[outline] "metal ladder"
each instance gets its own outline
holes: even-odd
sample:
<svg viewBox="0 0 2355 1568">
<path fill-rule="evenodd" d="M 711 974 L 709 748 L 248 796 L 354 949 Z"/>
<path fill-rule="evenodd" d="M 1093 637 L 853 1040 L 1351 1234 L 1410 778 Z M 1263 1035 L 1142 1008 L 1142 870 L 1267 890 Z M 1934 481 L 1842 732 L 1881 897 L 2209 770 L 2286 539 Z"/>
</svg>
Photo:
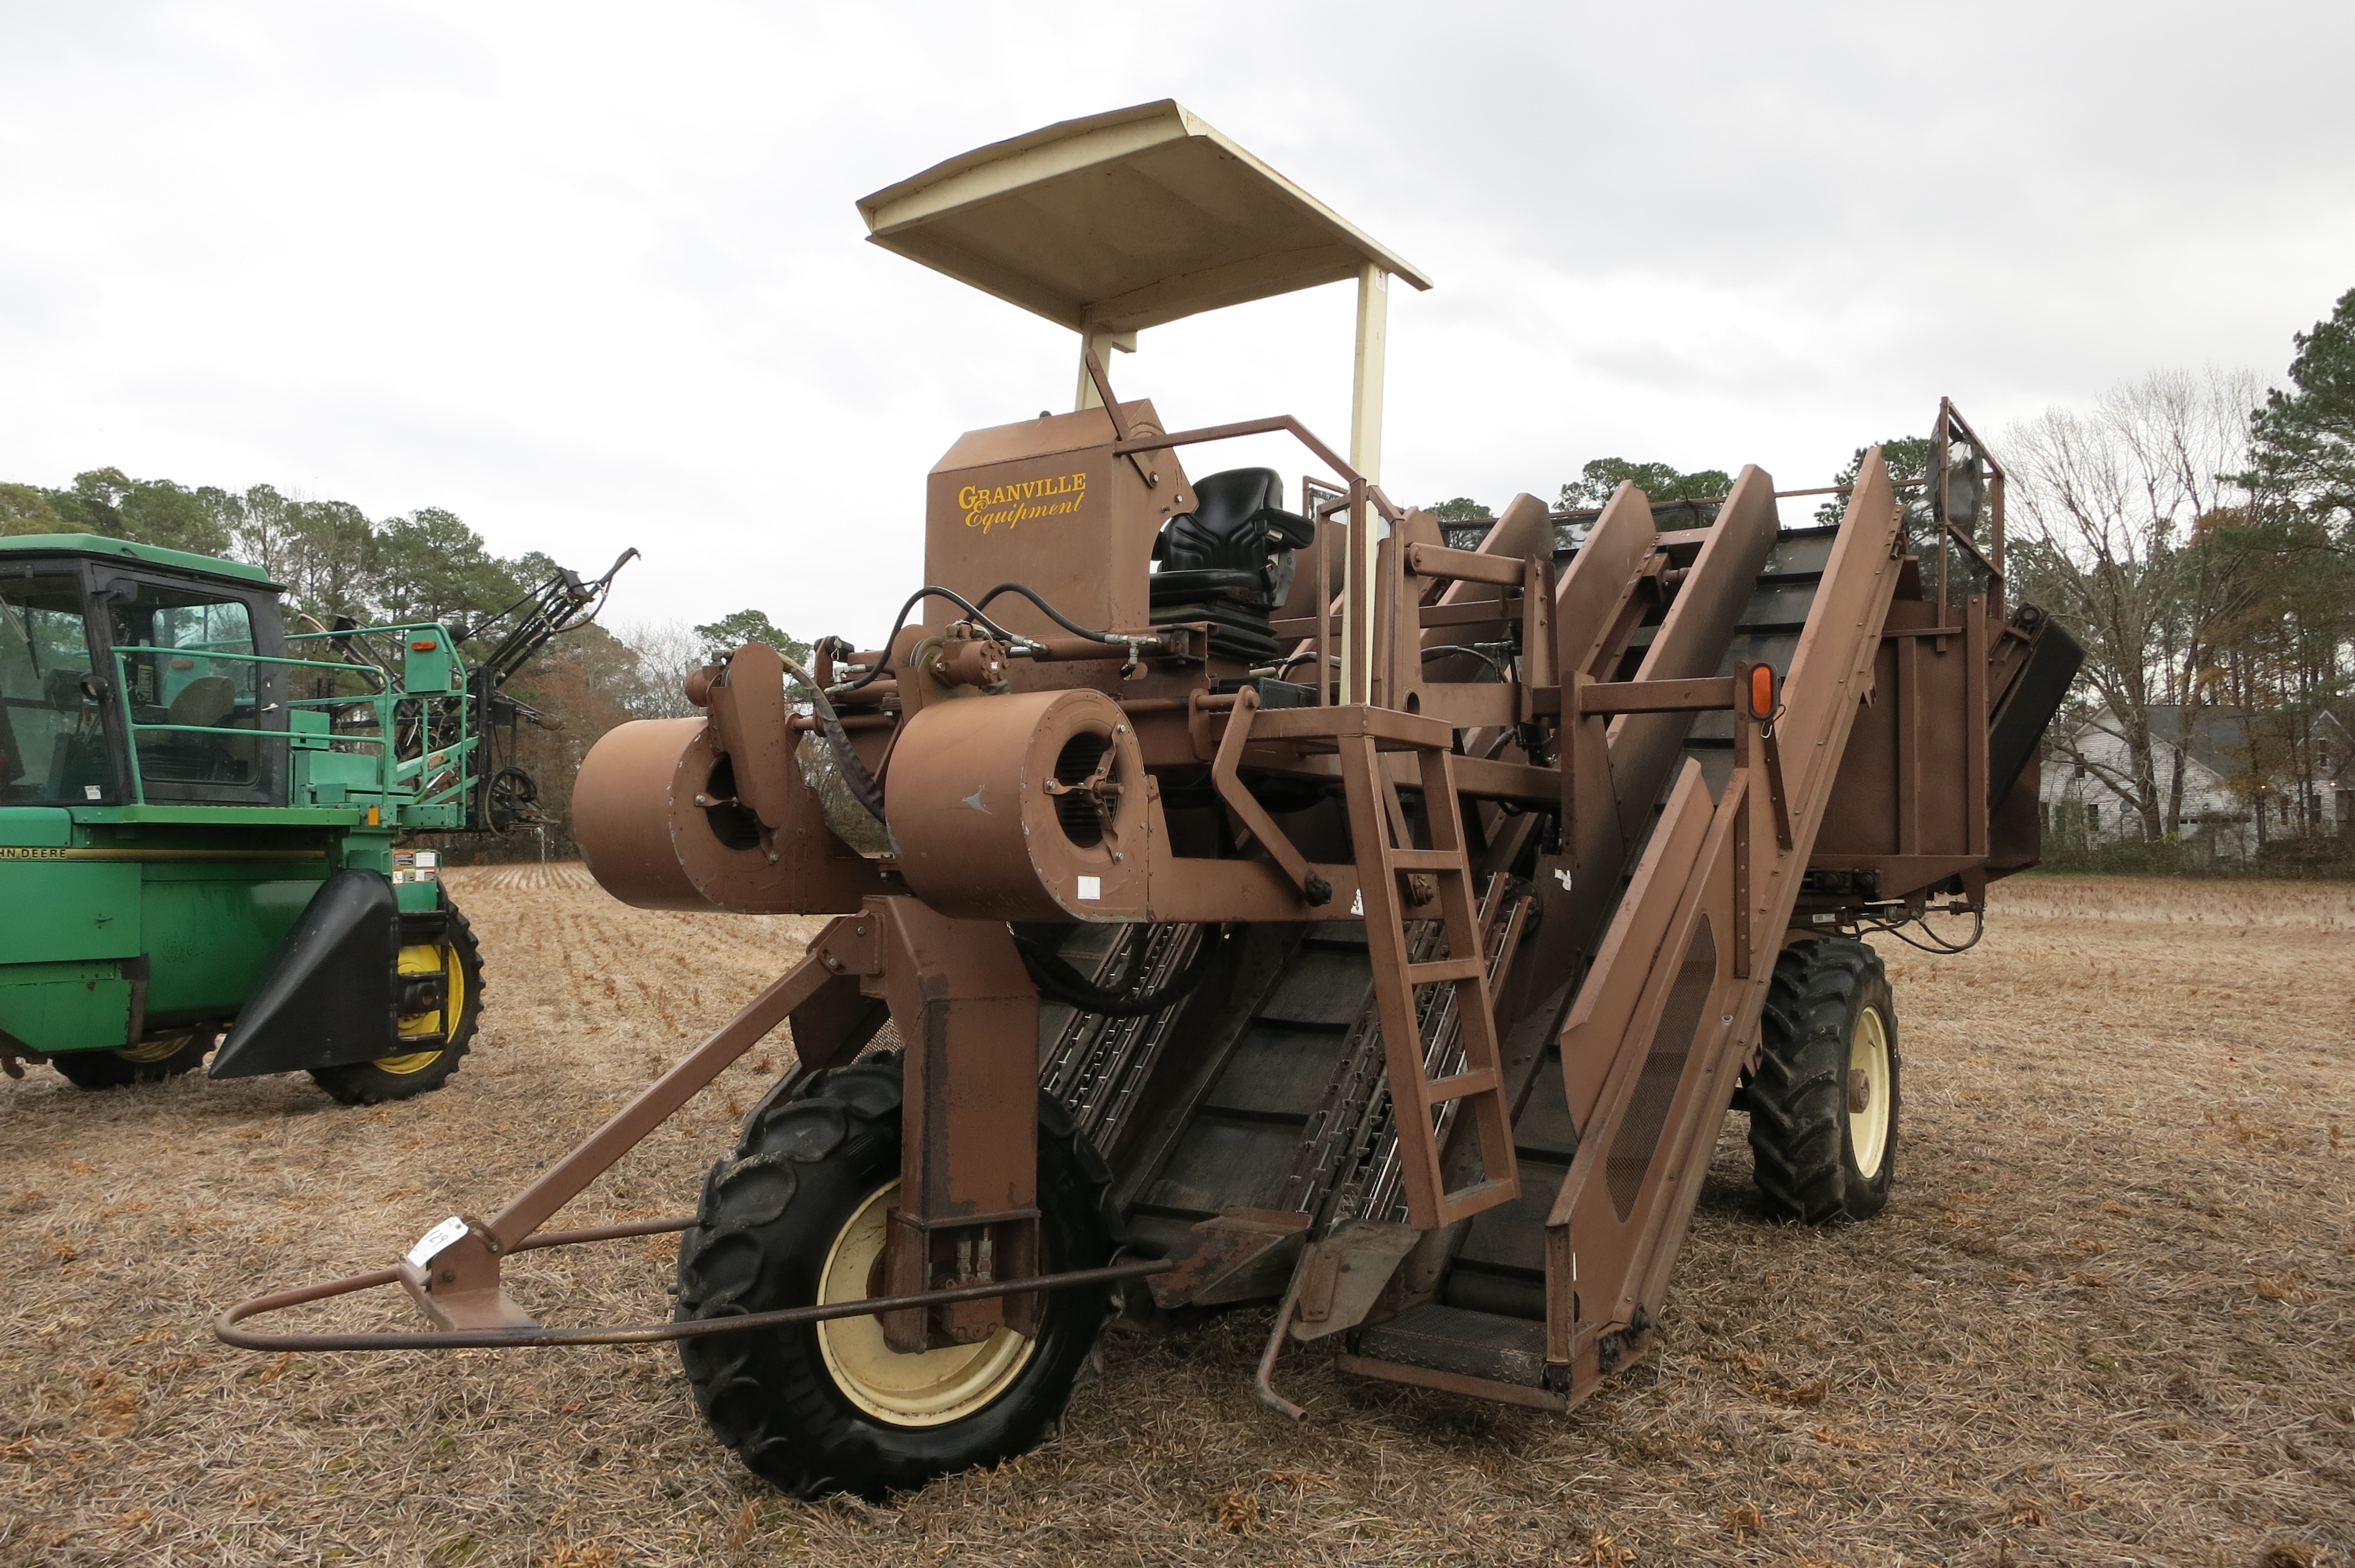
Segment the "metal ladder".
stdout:
<svg viewBox="0 0 2355 1568">
<path fill-rule="evenodd" d="M 1337 738 L 1396 1128 L 1397 1149 L 1412 1226 L 1425 1231 L 1462 1220 L 1518 1197 L 1518 1184 L 1476 894 L 1454 778 L 1449 741 L 1379 736 L 1369 727 Z M 1431 985 L 1449 985 L 1461 1022 L 1462 1066 L 1435 1080 L 1426 1075 L 1416 991 Z M 1478 1175 L 1453 1192 L 1445 1185 L 1437 1125 L 1453 1101 L 1467 1108 L 1479 1149 Z M 1420 847 L 1380 752 L 1403 750 L 1413 757 L 1423 793 L 1430 847 Z M 1444 929 L 1446 958 L 1414 962 L 1407 924 L 1410 919 L 1438 918 Z"/>
</svg>

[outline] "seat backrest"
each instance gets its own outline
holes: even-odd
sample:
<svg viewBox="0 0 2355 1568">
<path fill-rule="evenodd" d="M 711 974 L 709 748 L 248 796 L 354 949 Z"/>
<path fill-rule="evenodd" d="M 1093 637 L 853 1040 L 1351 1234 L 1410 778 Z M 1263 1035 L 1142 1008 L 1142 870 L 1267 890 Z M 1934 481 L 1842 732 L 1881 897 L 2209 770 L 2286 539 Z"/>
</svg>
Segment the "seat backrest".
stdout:
<svg viewBox="0 0 2355 1568">
<path fill-rule="evenodd" d="M 1164 572 L 1224 570 L 1254 572 L 1269 602 L 1280 602 L 1293 577 L 1292 551 L 1313 542 L 1313 527 L 1306 519 L 1284 509 L 1283 480 L 1272 468 L 1226 470 L 1205 477 L 1195 483 L 1195 510 L 1171 517 L 1156 540 L 1154 557 Z"/>
<path fill-rule="evenodd" d="M 227 677 L 214 675 L 200 677 L 188 683 L 174 698 L 170 705 L 170 722 L 176 725 L 208 726 L 218 725 L 236 705 L 236 690 L 234 683 Z"/>
</svg>

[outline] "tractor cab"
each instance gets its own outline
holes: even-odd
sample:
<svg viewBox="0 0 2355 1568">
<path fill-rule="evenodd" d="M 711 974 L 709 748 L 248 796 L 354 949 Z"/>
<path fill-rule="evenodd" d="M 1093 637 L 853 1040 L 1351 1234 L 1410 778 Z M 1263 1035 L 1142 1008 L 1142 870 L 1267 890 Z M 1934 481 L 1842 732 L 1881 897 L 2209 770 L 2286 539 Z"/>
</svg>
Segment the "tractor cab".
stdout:
<svg viewBox="0 0 2355 1568">
<path fill-rule="evenodd" d="M 517 721 L 532 715 L 501 688 L 552 637 L 592 617 L 629 552 L 598 580 L 565 569 L 474 630 L 479 660 L 461 652 L 462 633 L 433 619 L 362 625 L 340 617 L 329 627 L 306 615 L 289 631 L 277 585 L 259 567 L 84 534 L 0 539 L 0 806 L 160 809 L 235 807 L 357 812 L 367 826 L 442 832 L 497 832 L 536 821 L 532 781 L 494 752 L 512 749 Z"/>
<path fill-rule="evenodd" d="M 447 1080 L 472 1034 L 481 979 L 470 932 L 438 883 L 438 850 L 394 847 L 403 832 L 496 832 L 533 820 L 531 780 L 494 753 L 497 729 L 524 713 L 499 687 L 555 635 L 592 617 L 612 582 L 561 571 L 474 630 L 480 659 L 463 658 L 453 629 L 437 620 L 287 626 L 277 584 L 245 564 L 92 535 L 0 538 L 0 908 L 15 917 L 0 923 L 0 1073 L 46 1060 L 77 1086 L 106 1089 L 208 1067 L 215 1078 L 306 1070 L 333 1096 L 351 1103 L 408 1097 Z"/>
<path fill-rule="evenodd" d="M 287 743 L 282 720 L 287 703 L 284 633 L 277 587 L 258 567 L 154 546 L 80 535 L 25 536 L 0 542 L 0 805 L 79 807 L 136 802 L 267 806 L 286 803 Z"/>
</svg>

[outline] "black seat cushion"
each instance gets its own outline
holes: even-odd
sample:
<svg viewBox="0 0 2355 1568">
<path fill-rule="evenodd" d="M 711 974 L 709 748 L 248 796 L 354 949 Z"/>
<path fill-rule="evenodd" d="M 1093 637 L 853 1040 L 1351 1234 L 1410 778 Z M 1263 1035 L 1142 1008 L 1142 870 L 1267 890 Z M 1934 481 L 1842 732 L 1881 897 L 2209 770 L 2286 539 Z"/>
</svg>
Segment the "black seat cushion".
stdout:
<svg viewBox="0 0 2355 1568">
<path fill-rule="evenodd" d="M 1158 604 L 1184 599 L 1225 600 L 1265 610 L 1263 572 L 1225 569 L 1199 569 L 1195 570 L 1162 570 L 1151 577 L 1152 602 Z"/>
<path fill-rule="evenodd" d="M 1272 632 L 1267 611 L 1221 599 L 1156 602 L 1150 609 L 1151 622 L 1156 626 L 1204 621 L 1216 623 L 1209 641 L 1211 653 L 1263 664 L 1273 659 L 1281 650 Z"/>
</svg>

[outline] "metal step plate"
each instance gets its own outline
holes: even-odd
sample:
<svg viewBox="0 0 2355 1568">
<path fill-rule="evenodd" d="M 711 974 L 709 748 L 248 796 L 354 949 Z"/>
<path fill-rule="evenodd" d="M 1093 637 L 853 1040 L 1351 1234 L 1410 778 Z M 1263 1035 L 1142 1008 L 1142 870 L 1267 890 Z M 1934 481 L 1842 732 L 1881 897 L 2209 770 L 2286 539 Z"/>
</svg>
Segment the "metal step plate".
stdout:
<svg viewBox="0 0 2355 1568">
<path fill-rule="evenodd" d="M 1364 1357 L 1530 1388 L 1541 1387 L 1544 1379 L 1546 1330 L 1541 1321 L 1503 1317 L 1433 1303 L 1416 1307 L 1380 1325 L 1361 1330 L 1359 1349 Z"/>
</svg>

